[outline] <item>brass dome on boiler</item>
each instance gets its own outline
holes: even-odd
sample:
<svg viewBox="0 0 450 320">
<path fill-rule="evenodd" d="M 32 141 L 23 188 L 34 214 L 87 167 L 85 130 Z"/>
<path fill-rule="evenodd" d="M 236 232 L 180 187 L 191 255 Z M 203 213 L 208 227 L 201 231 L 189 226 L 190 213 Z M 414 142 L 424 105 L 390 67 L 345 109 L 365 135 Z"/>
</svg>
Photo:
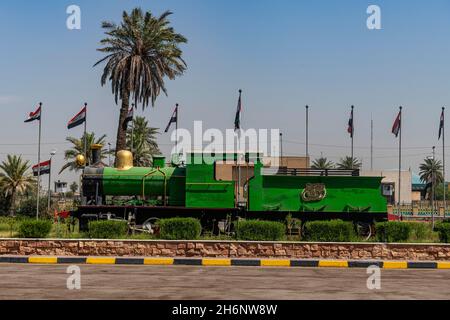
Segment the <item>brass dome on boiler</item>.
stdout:
<svg viewBox="0 0 450 320">
<path fill-rule="evenodd" d="M 133 168 L 133 155 L 130 151 L 126 150 L 122 150 L 118 152 L 117 153 L 116 166 L 118 170 L 128 170 L 132 168 Z"/>
</svg>

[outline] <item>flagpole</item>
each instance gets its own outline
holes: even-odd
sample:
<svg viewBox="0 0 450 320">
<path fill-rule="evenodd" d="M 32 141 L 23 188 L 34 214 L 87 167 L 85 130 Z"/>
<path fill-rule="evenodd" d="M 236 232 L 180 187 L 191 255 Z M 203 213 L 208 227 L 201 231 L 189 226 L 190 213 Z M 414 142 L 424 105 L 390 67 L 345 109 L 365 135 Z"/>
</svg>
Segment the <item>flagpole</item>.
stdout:
<svg viewBox="0 0 450 320">
<path fill-rule="evenodd" d="M 352 104 L 351 108 L 352 126 L 351 131 L 352 129 L 351 136 L 351 157 L 353 162 L 354 156 L 354 107 Z"/>
<path fill-rule="evenodd" d="M 241 176 L 240 159 L 240 141 L 241 125 L 241 121 L 240 122 L 239 120 L 238 139 L 238 152 L 237 156 L 238 174 L 238 198 L 237 202 L 238 206 L 239 206 L 241 194 L 240 191 Z M 240 88 L 239 92 L 239 96 L 240 110 L 240 116 L 239 114 L 240 120 L 241 120 L 242 116 L 242 91 Z"/>
<path fill-rule="evenodd" d="M 132 121 L 131 136 L 131 146 L 130 149 L 132 154 L 134 151 L 134 111 L 135 105 L 133 102 L 132 106 L 133 114 L 132 120 L 130 121 Z"/>
<path fill-rule="evenodd" d="M 309 107 L 310 106 L 306 105 L 306 138 L 306 157 L 309 157 Z"/>
<path fill-rule="evenodd" d="M 371 159 L 371 171 L 373 171 L 373 119 L 371 115 L 371 145 L 370 149 Z"/>
<path fill-rule="evenodd" d="M 442 129 L 443 131 L 442 141 L 443 167 L 443 195 L 444 213 L 444 220 L 446 216 L 446 183 L 445 172 L 446 174 L 445 165 L 445 107 L 442 107 L 443 121 L 443 125 Z"/>
<path fill-rule="evenodd" d="M 86 137 L 87 129 L 87 103 L 84 104 L 85 108 L 85 113 L 84 130 L 84 153 L 86 161 L 88 160 L 87 149 L 87 135 Z"/>
<path fill-rule="evenodd" d="M 36 219 L 39 220 L 39 213 L 40 195 L 40 180 L 41 172 L 40 167 L 41 159 L 40 161 L 41 145 L 41 133 L 42 113 L 43 115 L 42 108 L 42 102 L 39 103 L 40 110 L 39 125 L 38 144 L 38 173 L 37 192 L 37 202 L 36 215 Z"/>
<path fill-rule="evenodd" d="M 402 106 L 399 107 L 400 113 L 400 118 L 399 137 L 399 176 L 398 195 L 398 208 L 400 215 L 401 220 L 403 220 L 403 218 L 400 206 L 401 204 L 401 167 L 402 161 L 401 163 L 402 157 L 402 152 L 401 154 L 402 148 L 402 129 L 403 125 L 402 114 Z"/>
<path fill-rule="evenodd" d="M 177 155 L 177 159 L 179 155 L 178 144 L 178 126 L 179 110 L 179 105 L 180 104 L 176 103 L 176 132 L 175 130 L 176 136 L 175 148 Z"/>
</svg>

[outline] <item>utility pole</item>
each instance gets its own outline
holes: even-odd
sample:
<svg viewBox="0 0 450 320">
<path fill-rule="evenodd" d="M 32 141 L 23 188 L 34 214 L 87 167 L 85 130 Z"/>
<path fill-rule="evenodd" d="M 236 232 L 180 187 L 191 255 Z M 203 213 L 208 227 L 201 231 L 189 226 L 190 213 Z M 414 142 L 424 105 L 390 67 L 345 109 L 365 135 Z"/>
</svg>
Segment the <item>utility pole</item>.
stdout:
<svg viewBox="0 0 450 320">
<path fill-rule="evenodd" d="M 108 142 L 108 164 L 111 168 L 111 143 Z"/>
<path fill-rule="evenodd" d="M 283 133 L 280 132 L 280 164 L 283 168 Z"/>
</svg>

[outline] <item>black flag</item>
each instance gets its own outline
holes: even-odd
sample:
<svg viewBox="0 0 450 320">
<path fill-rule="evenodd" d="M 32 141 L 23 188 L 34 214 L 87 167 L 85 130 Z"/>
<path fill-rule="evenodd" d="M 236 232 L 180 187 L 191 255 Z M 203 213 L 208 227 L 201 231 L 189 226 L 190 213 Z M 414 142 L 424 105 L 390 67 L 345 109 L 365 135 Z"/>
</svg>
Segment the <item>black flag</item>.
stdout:
<svg viewBox="0 0 450 320">
<path fill-rule="evenodd" d="M 352 108 L 350 118 L 348 123 L 348 127 L 347 131 L 350 135 L 351 138 L 353 138 L 354 132 L 354 115 L 353 106 Z"/>
<path fill-rule="evenodd" d="M 438 140 L 440 140 L 440 138 L 441 138 L 444 127 L 445 121 L 444 111 L 443 109 L 441 115 L 440 120 L 439 133 Z"/>
<path fill-rule="evenodd" d="M 172 124 L 173 123 L 177 123 L 178 119 L 178 105 L 177 105 L 170 120 L 168 125 L 166 129 L 165 128 L 165 133 L 167 133 L 169 131 Z"/>
<path fill-rule="evenodd" d="M 237 110 L 235 118 L 235 131 L 237 131 L 241 129 L 241 121 L 242 103 L 241 97 L 242 93 L 242 90 L 239 90 L 239 98 L 238 103 Z"/>
</svg>

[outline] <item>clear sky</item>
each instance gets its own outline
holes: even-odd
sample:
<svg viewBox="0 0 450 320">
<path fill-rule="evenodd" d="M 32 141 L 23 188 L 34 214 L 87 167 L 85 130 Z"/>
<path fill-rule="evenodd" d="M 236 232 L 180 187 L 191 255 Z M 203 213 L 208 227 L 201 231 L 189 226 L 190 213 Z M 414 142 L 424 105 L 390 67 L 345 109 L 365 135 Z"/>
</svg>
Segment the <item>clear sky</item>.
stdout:
<svg viewBox="0 0 450 320">
<path fill-rule="evenodd" d="M 49 1 L 6 0 L 0 2 L 0 37 L 3 41 L 0 56 L 0 159 L 11 153 L 21 154 L 36 164 L 37 124 L 24 124 L 23 120 L 39 101 L 44 102 L 43 137 L 43 159 L 54 148 L 58 149 L 55 163 L 58 170 L 63 165 L 63 151 L 69 146 L 65 141 L 66 135 L 81 136 L 82 127 L 67 131 L 66 122 L 80 110 L 85 100 L 90 104 L 88 130 L 107 135 L 110 142 L 114 144 L 119 107 L 115 105 L 109 87 L 100 87 L 101 68 L 91 68 L 102 55 L 95 51 L 102 36 L 101 20 L 120 21 L 121 12 L 139 6 L 156 14 L 169 10 L 175 12 L 171 19 L 175 28 L 190 40 L 183 48 L 188 70 L 184 76 L 167 84 L 169 97 L 161 96 L 154 107 L 138 113 L 145 115 L 153 126 L 165 129 L 176 102 L 181 103 L 180 126 L 190 129 L 194 120 L 203 120 L 206 127 L 224 129 L 233 127 L 238 88 L 243 88 L 244 128 L 281 128 L 285 138 L 284 154 L 303 155 L 305 151 L 304 105 L 311 105 L 310 152 L 314 158 L 322 154 L 335 161 L 350 153 L 350 141 L 346 129 L 351 104 L 355 105 L 355 156 L 362 158 L 366 170 L 370 162 L 370 120 L 372 115 L 375 126 L 375 169 L 395 169 L 397 165 L 397 139 L 389 132 L 400 105 L 404 105 L 404 167 L 416 171 L 423 158 L 431 154 L 431 147 L 436 144 L 441 158 L 441 148 L 437 138 L 440 109 L 450 104 L 450 2 L 442 0 L 426 1 L 396 0 L 296 1 L 254 0 L 97 0 Z M 80 5 L 82 14 L 82 29 L 70 31 L 66 27 L 66 8 L 72 4 Z M 368 30 L 366 26 L 367 8 L 371 3 L 381 6 L 382 30 Z M 168 135 L 161 134 L 159 140 L 163 152 L 168 153 L 171 147 Z M 74 173 L 53 178 L 70 181 L 75 179 Z"/>
</svg>

